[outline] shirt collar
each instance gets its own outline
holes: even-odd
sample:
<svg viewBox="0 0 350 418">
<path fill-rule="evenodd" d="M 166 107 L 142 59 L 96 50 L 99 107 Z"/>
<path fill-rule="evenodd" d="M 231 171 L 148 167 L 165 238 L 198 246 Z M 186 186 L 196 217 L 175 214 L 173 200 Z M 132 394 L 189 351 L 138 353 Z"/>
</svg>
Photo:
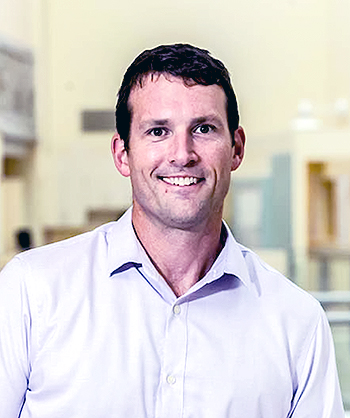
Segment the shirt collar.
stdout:
<svg viewBox="0 0 350 418">
<path fill-rule="evenodd" d="M 111 277 L 119 273 L 133 267 L 139 268 L 142 264 L 142 258 L 140 252 L 140 245 L 132 226 L 132 208 L 129 208 L 107 233 L 108 253 L 108 266 Z M 226 223 L 223 221 L 223 227 L 226 231 L 227 235 L 225 245 L 209 271 L 201 281 L 208 283 L 221 277 L 225 274 L 233 275 L 240 280 L 246 287 L 250 287 L 249 273 L 246 265 L 241 246 L 236 241 Z"/>
<path fill-rule="evenodd" d="M 237 243 L 230 229 L 224 220 L 223 222 L 223 226 L 226 230 L 227 236 L 226 240 L 225 245 L 222 250 L 218 257 L 214 263 L 210 271 L 217 270 L 215 275 L 220 277 L 224 274 L 232 275 L 238 278 L 245 286 L 249 288 L 251 283 L 249 272 L 247 267 L 243 253 L 244 247 Z"/>
<path fill-rule="evenodd" d="M 132 227 L 132 208 L 129 208 L 113 226 L 107 233 L 108 257 L 108 269 L 111 277 L 119 272 L 124 271 L 131 267 L 135 267 L 140 264 L 138 245 L 138 242 Z"/>
</svg>

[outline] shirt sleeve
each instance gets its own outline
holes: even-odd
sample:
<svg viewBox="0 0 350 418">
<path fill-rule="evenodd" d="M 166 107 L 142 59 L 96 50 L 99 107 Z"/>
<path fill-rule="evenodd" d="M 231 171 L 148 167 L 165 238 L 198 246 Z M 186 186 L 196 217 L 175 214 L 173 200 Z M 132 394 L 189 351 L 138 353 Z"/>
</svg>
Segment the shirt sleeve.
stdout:
<svg viewBox="0 0 350 418">
<path fill-rule="evenodd" d="M 304 418 L 308 417 L 327 418 L 345 418 L 341 395 L 337 371 L 333 341 L 331 331 L 324 311 L 320 308 L 320 317 L 306 355 L 306 360 L 302 369 L 297 390 L 294 397 L 291 412 L 288 418 Z"/>
<path fill-rule="evenodd" d="M 31 323 L 31 319 L 27 289 L 25 284 L 23 268 L 19 259 L 15 258 L 7 264 L 0 273 L 0 417 L 13 418 L 18 418 L 24 402 L 30 373 L 30 364 L 29 359 L 30 355 Z"/>
</svg>

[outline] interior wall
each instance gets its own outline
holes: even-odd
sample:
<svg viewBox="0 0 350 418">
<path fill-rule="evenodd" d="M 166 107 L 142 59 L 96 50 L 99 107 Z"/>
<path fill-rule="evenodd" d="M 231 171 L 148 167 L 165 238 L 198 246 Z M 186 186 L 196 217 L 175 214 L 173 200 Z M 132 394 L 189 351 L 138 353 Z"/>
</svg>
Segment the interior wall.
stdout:
<svg viewBox="0 0 350 418">
<path fill-rule="evenodd" d="M 336 98 L 346 97 L 349 101 L 350 89 L 350 28 L 349 22 L 350 16 L 350 2 L 347 0 L 332 0 L 329 9 L 328 32 L 329 36 L 328 47 L 328 55 L 327 59 L 330 75 L 327 85 L 328 91 L 327 95 L 330 103 L 335 102 Z M 330 108 L 324 110 L 330 115 L 334 109 Z"/>
</svg>

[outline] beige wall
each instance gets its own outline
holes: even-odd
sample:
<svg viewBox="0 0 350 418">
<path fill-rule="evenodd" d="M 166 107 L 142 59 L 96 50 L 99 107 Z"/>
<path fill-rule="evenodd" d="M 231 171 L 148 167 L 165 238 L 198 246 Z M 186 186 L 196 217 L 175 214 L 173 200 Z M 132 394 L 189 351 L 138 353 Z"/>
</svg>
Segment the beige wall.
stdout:
<svg viewBox="0 0 350 418">
<path fill-rule="evenodd" d="M 328 55 L 327 59 L 330 70 L 330 75 L 327 81 L 328 97 L 331 101 L 335 97 L 341 97 L 345 95 L 348 99 L 350 92 L 350 41 L 349 37 L 350 27 L 350 2 L 347 0 L 332 0 L 329 7 L 328 34 L 329 32 L 328 51 Z"/>
</svg>

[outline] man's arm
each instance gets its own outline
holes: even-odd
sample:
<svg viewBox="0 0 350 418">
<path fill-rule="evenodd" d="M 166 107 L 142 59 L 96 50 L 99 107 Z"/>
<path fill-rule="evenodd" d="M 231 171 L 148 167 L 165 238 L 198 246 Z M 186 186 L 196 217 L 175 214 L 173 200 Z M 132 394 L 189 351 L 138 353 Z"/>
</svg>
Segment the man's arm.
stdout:
<svg viewBox="0 0 350 418">
<path fill-rule="evenodd" d="M 344 413 L 336 365 L 333 341 L 329 325 L 324 312 L 322 311 L 315 331 L 309 347 L 303 367 L 299 372 L 300 375 L 298 388 L 293 400 L 291 411 L 288 418 L 304 418 L 309 417 L 316 418 L 344 418 Z"/>
<path fill-rule="evenodd" d="M 18 418 L 24 401 L 29 379 L 30 367 L 31 321 L 27 290 L 24 279 L 24 274 L 20 259 L 15 258 L 1 271 L 0 276 L 0 417 L 9 418 Z"/>
</svg>

